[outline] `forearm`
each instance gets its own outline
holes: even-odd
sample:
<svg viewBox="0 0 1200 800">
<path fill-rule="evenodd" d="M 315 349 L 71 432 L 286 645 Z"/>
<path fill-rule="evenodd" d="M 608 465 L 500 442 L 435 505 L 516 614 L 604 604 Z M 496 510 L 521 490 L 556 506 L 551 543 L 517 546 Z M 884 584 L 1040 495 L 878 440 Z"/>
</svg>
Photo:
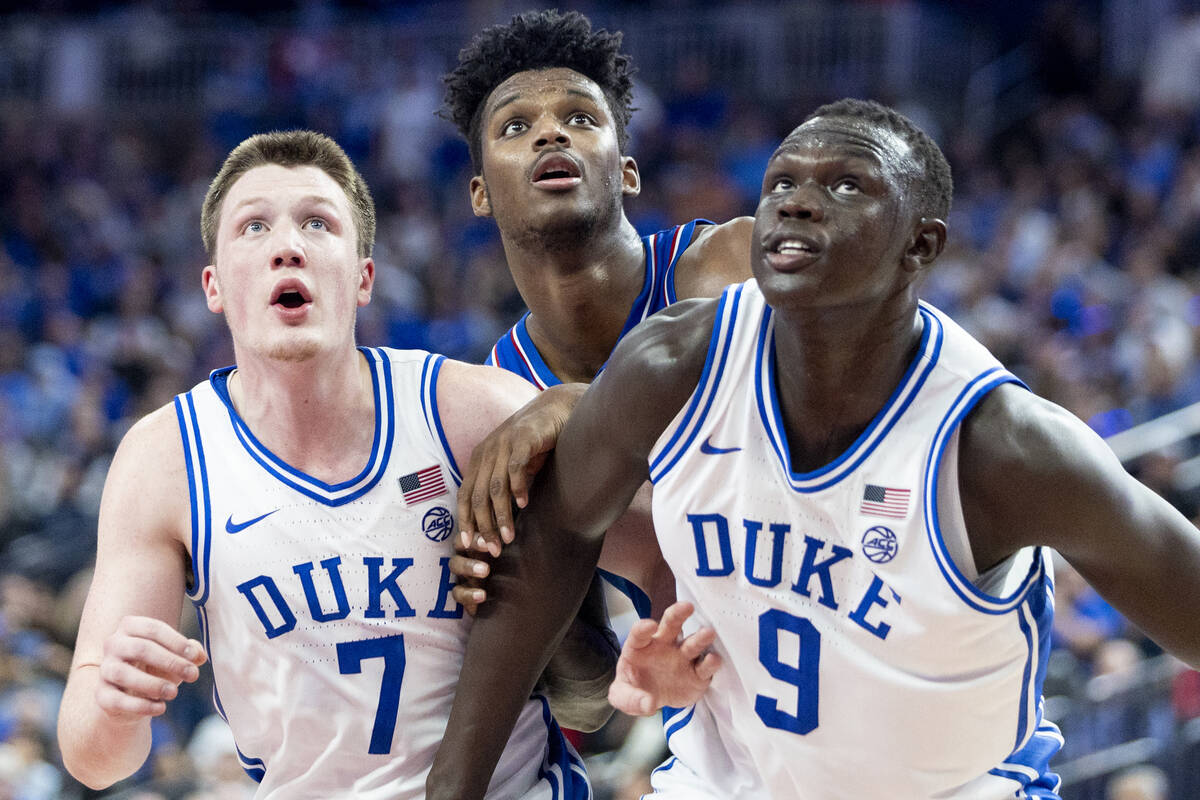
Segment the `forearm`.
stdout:
<svg viewBox="0 0 1200 800">
<path fill-rule="evenodd" d="M 151 742 L 150 719 L 146 717 L 126 721 L 115 719 L 100 708 L 94 700 L 100 668 L 90 665 L 74 667 L 63 696 L 58 717 L 58 738 L 64 764 L 72 776 L 92 789 L 103 789 L 137 771 L 145 761 L 150 751 Z"/>
<path fill-rule="evenodd" d="M 496 563 L 489 586 L 493 597 L 477 615 L 467 648 L 450 720 L 427 781 L 427 800 L 476 800 L 483 797 L 494 769 L 525 702 L 576 613 L 592 577 L 601 542 L 553 530 L 548 522 L 523 527 L 518 542 L 507 547 Z M 553 513 L 540 515 L 542 521 L 554 518 Z"/>
</svg>

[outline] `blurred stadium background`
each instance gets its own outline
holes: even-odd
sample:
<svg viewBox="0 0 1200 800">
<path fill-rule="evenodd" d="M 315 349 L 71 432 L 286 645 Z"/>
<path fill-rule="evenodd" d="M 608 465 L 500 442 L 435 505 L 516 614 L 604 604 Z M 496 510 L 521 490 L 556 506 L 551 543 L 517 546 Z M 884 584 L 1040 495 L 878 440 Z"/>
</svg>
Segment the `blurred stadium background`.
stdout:
<svg viewBox="0 0 1200 800">
<path fill-rule="evenodd" d="M 153 757 L 138 776 L 103 794 L 82 789 L 60 769 L 53 725 L 93 552 L 98 497 L 113 448 L 130 423 L 232 359 L 222 321 L 205 310 L 198 277 L 205 260 L 197 227 L 201 198 L 222 157 L 246 135 L 270 129 L 310 126 L 343 143 L 371 185 L 379 208 L 377 299 L 359 315 L 361 341 L 432 349 L 476 362 L 521 311 L 493 225 L 470 216 L 466 147 L 438 116 L 441 75 L 474 32 L 529 7 L 508 2 L 252 4 L 194 1 L 101 4 L 37 0 L 0 15 L 0 798 L 242 798 L 250 795 L 203 683 L 185 692 L 156 724 Z M 770 2 L 673 2 L 569 2 L 600 26 L 621 30 L 639 69 L 632 147 L 646 187 L 629 215 L 643 233 L 697 216 L 720 220 L 754 211 L 762 169 L 774 144 L 818 103 L 843 96 L 874 97 L 900 108 L 934 135 L 951 159 L 957 182 L 950 245 L 922 292 L 986 343 L 1035 390 L 1070 409 L 1110 440 L 1131 470 L 1196 521 L 1200 510 L 1200 155 L 1200 4 L 1195 0 Z M 1058 565 L 1056 645 L 1046 687 L 1047 716 L 1060 722 L 1068 742 L 1056 762 L 1066 800 L 1195 800 L 1200 797 L 1200 675 L 1159 652 L 1065 565 Z M 597 799 L 638 797 L 661 754 L 661 732 L 621 718 L 579 744 L 592 757 Z"/>
</svg>

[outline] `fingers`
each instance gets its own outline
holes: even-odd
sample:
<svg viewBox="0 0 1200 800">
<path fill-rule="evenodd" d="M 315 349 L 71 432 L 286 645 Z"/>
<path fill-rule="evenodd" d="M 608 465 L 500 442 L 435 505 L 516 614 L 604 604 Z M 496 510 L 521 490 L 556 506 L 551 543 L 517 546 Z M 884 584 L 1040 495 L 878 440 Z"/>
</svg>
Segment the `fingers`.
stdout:
<svg viewBox="0 0 1200 800">
<path fill-rule="evenodd" d="M 165 703 L 177 696 L 179 683 L 195 681 L 199 676 L 198 666 L 207 659 L 200 643 L 184 636 L 163 621 L 147 617 L 127 616 L 121 620 L 116 631 L 105 640 L 104 653 L 99 665 L 100 682 L 96 690 L 96 701 L 105 712 L 118 717 L 137 717 L 158 715 L 165 711 Z"/>
<path fill-rule="evenodd" d="M 680 646 L 680 652 L 683 657 L 693 661 L 701 656 L 714 643 L 716 636 L 715 629 L 705 627 L 684 639 Z"/>
<path fill-rule="evenodd" d="M 493 471 L 488 484 L 488 497 L 490 504 L 489 512 L 495 523 L 495 529 L 481 532 L 490 533 L 497 533 L 504 543 L 511 543 L 513 539 L 513 500 L 508 466 L 511 460 L 511 455 L 507 453 L 503 459 L 498 458 L 493 465 Z M 494 550 L 489 540 L 488 552 L 495 557 L 500 554 L 500 541 L 496 541 Z"/>
<path fill-rule="evenodd" d="M 719 654 L 711 652 L 706 654 L 695 666 L 695 674 L 700 680 L 706 682 L 710 681 L 715 673 L 721 666 L 723 662 Z"/>
<path fill-rule="evenodd" d="M 673 604 L 664 611 L 659 627 L 658 638 L 674 642 L 681 635 L 683 623 L 692 615 L 694 608 L 691 603 L 681 601 Z"/>
<path fill-rule="evenodd" d="M 486 601 L 487 598 L 486 591 L 480 588 L 456 584 L 452 589 L 452 595 L 455 601 L 463 606 L 470 615 L 474 616 L 479 605 Z"/>
<path fill-rule="evenodd" d="M 490 567 L 487 562 L 460 553 L 450 557 L 449 568 L 459 581 L 459 585 L 466 584 L 476 587 L 476 579 L 484 578 L 490 573 Z"/>
<path fill-rule="evenodd" d="M 656 707 L 652 695 L 647 691 L 637 688 L 622 680 L 617 680 L 610 686 L 608 696 L 609 703 L 617 710 L 630 715 L 639 716 L 646 716 L 656 712 Z"/>
<path fill-rule="evenodd" d="M 632 625 L 623 646 L 627 650 L 640 650 L 650 645 L 654 640 L 659 628 L 658 624 L 649 619 L 640 619 Z"/>
</svg>

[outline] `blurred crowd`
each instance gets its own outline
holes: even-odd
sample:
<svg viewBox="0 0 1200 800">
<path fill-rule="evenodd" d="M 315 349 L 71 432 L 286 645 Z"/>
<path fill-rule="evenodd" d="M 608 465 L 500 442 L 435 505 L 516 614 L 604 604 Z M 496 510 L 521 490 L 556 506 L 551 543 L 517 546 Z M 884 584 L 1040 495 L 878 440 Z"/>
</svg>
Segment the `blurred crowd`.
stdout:
<svg viewBox="0 0 1200 800">
<path fill-rule="evenodd" d="M 114 447 L 129 424 L 233 359 L 223 321 L 205 308 L 198 277 L 206 261 L 198 234 L 200 201 L 222 157 L 247 134 L 276 127 L 312 127 L 343 143 L 372 188 L 379 211 L 376 299 L 359 313 L 361 342 L 429 349 L 477 362 L 524 308 L 509 278 L 493 223 L 472 217 L 466 196 L 470 173 L 466 147 L 439 116 L 443 63 L 418 51 L 366 62 L 311 28 L 280 36 L 261 59 L 251 53 L 208 76 L 204 103 L 190 113 L 133 119 L 103 110 L 57 114 L 18 105 L 0 112 L 0 463 L 0 800 L 100 796 L 74 784 L 57 763 L 54 721 L 93 555 L 98 498 Z M 956 190 L 948 248 L 923 288 L 923 296 L 961 322 L 1036 391 L 1071 410 L 1105 436 L 1200 400 L 1200 15 L 1172 19 L 1138 78 L 1116 77 L 1103 70 L 1097 27 L 1060 6 L 1041 17 L 1032 64 L 1037 96 L 1015 123 L 998 130 L 975 130 L 910 96 L 879 95 L 934 132 L 954 167 Z M 814 105 L 810 96 L 781 108 L 723 85 L 700 61 L 684 59 L 670 75 L 640 75 L 630 136 L 645 186 L 629 215 L 644 234 L 697 216 L 717 220 L 754 212 L 763 167 L 773 147 Z M 158 800 L 247 797 L 250 793 L 202 678 L 156 723 L 153 756 L 141 773 L 103 796 Z M 1056 643 L 1046 693 L 1078 694 L 1095 676 L 1128 672 L 1157 652 L 1064 564 L 1058 565 Z M 580 746 L 596 755 L 597 797 L 638 797 L 662 739 L 622 718 Z M 1175 467 L 1194 452 L 1185 442 L 1143 457 L 1130 468 L 1194 520 L 1200 512 L 1197 490 L 1174 482 Z M 1181 669 L 1159 707 L 1160 726 L 1200 715 L 1200 679 Z M 1111 798 L 1168 798 L 1167 780 L 1144 769 L 1108 786 Z M 1132 735 L 1118 724 L 1109 738 L 1087 746 L 1104 747 Z M 1120 794 L 1126 784 L 1147 787 L 1142 794 Z"/>
</svg>

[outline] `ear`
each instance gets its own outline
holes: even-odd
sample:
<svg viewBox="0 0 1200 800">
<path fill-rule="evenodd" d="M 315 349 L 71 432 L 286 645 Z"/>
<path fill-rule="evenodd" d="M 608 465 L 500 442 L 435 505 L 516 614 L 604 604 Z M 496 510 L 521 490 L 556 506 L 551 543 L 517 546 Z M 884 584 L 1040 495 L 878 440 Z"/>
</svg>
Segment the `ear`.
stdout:
<svg viewBox="0 0 1200 800">
<path fill-rule="evenodd" d="M 216 271 L 215 265 L 209 265 L 203 268 L 201 277 L 202 287 L 206 297 L 206 302 L 209 310 L 215 313 L 223 313 L 223 303 Z"/>
<path fill-rule="evenodd" d="M 472 210 L 477 217 L 491 217 L 490 199 L 484 179 L 481 175 L 477 175 L 471 178 L 470 185 L 470 193 Z"/>
<path fill-rule="evenodd" d="M 375 277 L 375 266 L 372 259 L 367 258 L 360 261 L 360 282 L 358 288 L 358 306 L 361 307 L 368 305 L 371 299 Z"/>
<path fill-rule="evenodd" d="M 632 157 L 624 156 L 621 159 L 621 174 L 622 192 L 623 196 L 632 197 L 637 197 L 640 193 L 640 172 L 635 160 Z"/>
<path fill-rule="evenodd" d="M 940 254 L 945 246 L 947 234 L 947 227 L 944 221 L 934 218 L 921 218 L 913 232 L 913 237 L 910 241 L 902 262 L 903 268 L 909 272 L 916 273 L 928 267 Z"/>
</svg>

